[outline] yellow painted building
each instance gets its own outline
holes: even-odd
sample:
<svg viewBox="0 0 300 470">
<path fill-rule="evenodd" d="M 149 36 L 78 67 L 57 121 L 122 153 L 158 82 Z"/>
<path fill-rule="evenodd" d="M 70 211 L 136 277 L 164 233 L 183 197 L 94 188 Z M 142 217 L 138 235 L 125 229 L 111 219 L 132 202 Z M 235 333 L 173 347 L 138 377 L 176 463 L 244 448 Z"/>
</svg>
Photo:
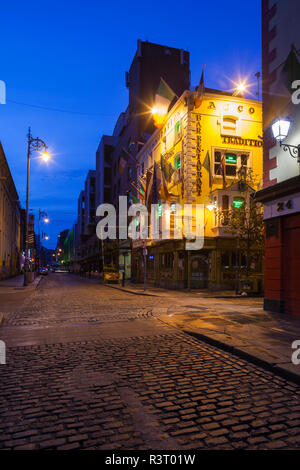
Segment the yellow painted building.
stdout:
<svg viewBox="0 0 300 470">
<path fill-rule="evenodd" d="M 163 166 L 168 190 L 172 195 L 170 203 L 191 204 L 203 204 L 203 218 L 205 225 L 205 246 L 199 251 L 186 251 L 185 240 L 146 240 L 147 254 L 146 266 L 147 278 L 157 285 L 168 288 L 205 287 L 220 289 L 234 287 L 236 268 L 235 239 L 223 227 L 217 214 L 219 210 L 230 208 L 235 200 L 245 196 L 239 193 L 237 183 L 243 175 L 247 174 L 247 180 L 254 190 L 259 189 L 262 178 L 262 107 L 260 102 L 206 88 L 202 97 L 198 97 L 195 91 L 185 91 L 168 113 L 162 126 L 156 130 L 138 154 L 138 177 L 144 177 L 156 162 L 158 168 Z M 132 264 L 133 278 L 141 282 L 144 275 L 142 241 L 133 242 Z M 261 260 L 252 265 L 253 272 L 259 280 L 262 272 Z M 239 253 L 240 263 L 243 267 L 243 253 Z M 225 184 L 223 178 L 221 167 L 224 168 Z M 210 174 L 207 168 L 210 162 Z"/>
</svg>

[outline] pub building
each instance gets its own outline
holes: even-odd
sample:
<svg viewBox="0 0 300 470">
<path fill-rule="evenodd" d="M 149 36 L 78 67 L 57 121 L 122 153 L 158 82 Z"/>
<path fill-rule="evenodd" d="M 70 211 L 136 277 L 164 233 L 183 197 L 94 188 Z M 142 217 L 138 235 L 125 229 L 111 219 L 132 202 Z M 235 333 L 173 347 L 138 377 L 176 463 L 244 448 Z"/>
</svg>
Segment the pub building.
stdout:
<svg viewBox="0 0 300 470">
<path fill-rule="evenodd" d="M 161 287 L 173 289 L 194 288 L 208 288 L 212 290 L 236 289 L 236 274 L 238 269 L 241 283 L 245 274 L 245 254 L 242 249 L 237 250 L 237 241 L 235 236 L 227 230 L 226 224 L 220 214 L 249 202 L 252 193 L 260 187 L 262 176 L 262 109 L 261 102 L 243 98 L 242 96 L 206 88 L 200 97 L 198 92 L 188 90 L 183 93 L 166 115 L 161 125 L 152 135 L 137 155 L 138 181 L 145 182 L 148 197 L 154 186 L 161 190 L 157 201 L 157 195 L 151 199 L 161 204 L 166 203 L 170 205 L 171 239 L 157 239 L 137 240 L 132 242 L 132 281 L 143 282 L 145 273 L 148 282 Z M 172 227 L 175 223 L 171 216 L 176 204 L 203 204 L 204 246 L 200 250 L 187 249 L 187 241 L 183 233 L 182 239 L 172 239 Z M 263 290 L 262 249 L 255 246 L 251 256 L 250 271 L 248 275 L 252 290 L 259 292 Z M 156 184 L 152 185 L 155 173 Z M 147 199 L 139 201 L 147 204 Z M 240 184 L 243 178 L 244 184 Z"/>
</svg>

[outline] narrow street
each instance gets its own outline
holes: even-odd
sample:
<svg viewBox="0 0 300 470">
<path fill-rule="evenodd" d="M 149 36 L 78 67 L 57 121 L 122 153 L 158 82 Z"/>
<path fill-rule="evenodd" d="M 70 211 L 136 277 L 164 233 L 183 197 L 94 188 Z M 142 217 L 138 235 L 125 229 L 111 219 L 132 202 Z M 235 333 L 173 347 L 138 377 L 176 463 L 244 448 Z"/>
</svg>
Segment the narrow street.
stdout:
<svg viewBox="0 0 300 470">
<path fill-rule="evenodd" d="M 6 365 L 0 365 L 0 449 L 157 449 L 285 449 L 298 448 L 300 444 L 300 393 L 297 385 L 221 350 L 195 339 L 174 326 L 160 320 L 158 316 L 170 307 L 170 298 L 133 295 L 72 275 L 54 273 L 42 279 L 37 289 L 27 296 L 20 307 L 8 315 L 0 329 L 0 339 L 6 342 Z M 180 301 L 180 293 L 174 293 L 174 305 Z"/>
</svg>

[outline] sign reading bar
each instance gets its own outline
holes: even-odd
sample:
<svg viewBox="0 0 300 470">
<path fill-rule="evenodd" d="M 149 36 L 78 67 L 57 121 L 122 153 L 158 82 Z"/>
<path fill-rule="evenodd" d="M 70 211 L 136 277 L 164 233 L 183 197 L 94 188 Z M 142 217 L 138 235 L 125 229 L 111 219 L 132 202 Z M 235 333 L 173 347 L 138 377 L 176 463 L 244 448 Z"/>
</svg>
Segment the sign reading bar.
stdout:
<svg viewBox="0 0 300 470">
<path fill-rule="evenodd" d="M 254 139 L 244 138 L 232 136 L 221 135 L 222 140 L 223 138 L 223 143 L 229 144 L 240 145 L 258 147 L 262 147 L 263 145 L 263 141 Z"/>
</svg>

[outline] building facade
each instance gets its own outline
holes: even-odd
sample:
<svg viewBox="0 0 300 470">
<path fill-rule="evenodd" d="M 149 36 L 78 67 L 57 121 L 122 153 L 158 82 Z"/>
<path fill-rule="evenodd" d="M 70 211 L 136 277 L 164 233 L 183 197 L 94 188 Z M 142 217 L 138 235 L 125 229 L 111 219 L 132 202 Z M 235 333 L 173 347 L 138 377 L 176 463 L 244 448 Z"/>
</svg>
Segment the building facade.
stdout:
<svg viewBox="0 0 300 470">
<path fill-rule="evenodd" d="M 1 143 L 0 144 L 0 280 L 20 273 L 21 269 L 22 251 L 24 247 L 22 243 L 22 235 L 24 231 L 21 226 L 23 219 L 21 216 L 21 212 L 18 195 Z"/>
<path fill-rule="evenodd" d="M 134 279 L 138 282 L 143 282 L 145 270 L 147 279 L 162 287 L 175 289 L 190 288 L 230 289 L 235 287 L 237 268 L 242 281 L 245 266 L 242 249 L 238 250 L 238 266 L 236 262 L 237 257 L 236 240 L 220 216 L 224 211 L 228 211 L 242 201 L 249 204 L 250 193 L 259 188 L 262 177 L 262 141 L 260 137 L 262 133 L 262 114 L 261 103 L 215 90 L 205 89 L 205 93 L 200 96 L 194 91 L 185 91 L 166 116 L 163 126 L 155 131 L 142 148 L 137 157 L 138 165 L 137 172 L 138 180 L 146 182 L 146 201 L 140 201 L 148 205 L 152 178 L 152 203 L 154 198 L 153 194 L 154 166 L 156 177 L 156 186 L 162 188 L 159 199 L 159 204 L 168 202 L 171 232 L 171 239 L 164 239 L 160 225 L 160 239 L 151 237 L 145 242 L 141 240 L 133 241 L 132 266 Z M 183 225 L 182 239 L 172 239 L 172 231 L 176 222 L 176 204 L 194 204 L 191 216 L 193 228 L 195 231 L 195 204 L 201 204 L 200 215 L 204 231 L 204 246 L 200 249 L 187 248 L 186 229 Z M 254 249 L 251 261 L 250 275 L 255 289 L 262 290 L 262 263 L 261 250 Z M 238 184 L 243 180 L 243 187 Z"/>
<path fill-rule="evenodd" d="M 300 251 L 298 242 L 300 235 L 300 189 L 299 162 L 275 140 L 272 131 L 272 124 L 279 119 L 286 119 L 291 123 L 288 135 L 283 144 L 298 146 L 300 142 L 300 110 L 298 102 L 292 99 L 294 91 L 293 82 L 300 79 L 300 34 L 298 22 L 300 11 L 299 3 L 292 0 L 286 0 L 282 2 L 271 0 L 262 0 L 262 47 L 264 154 L 264 189 L 257 193 L 257 200 L 264 202 L 265 234 L 265 293 L 264 308 L 269 311 L 280 312 L 293 315 L 300 315 L 300 278 L 298 272 L 298 268 L 300 260 Z"/>
</svg>

